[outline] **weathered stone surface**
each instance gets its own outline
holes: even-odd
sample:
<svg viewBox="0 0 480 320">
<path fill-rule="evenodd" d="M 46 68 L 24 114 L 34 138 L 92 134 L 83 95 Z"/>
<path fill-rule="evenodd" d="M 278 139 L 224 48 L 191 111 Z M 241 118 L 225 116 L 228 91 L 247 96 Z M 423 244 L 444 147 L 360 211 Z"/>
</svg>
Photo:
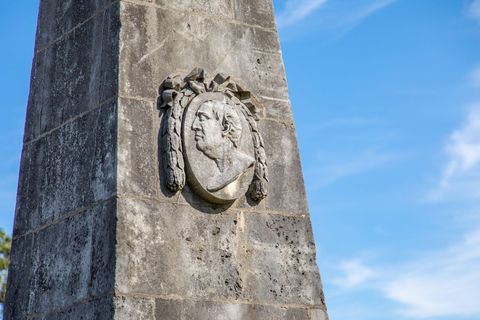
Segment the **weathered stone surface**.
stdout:
<svg viewBox="0 0 480 320">
<path fill-rule="evenodd" d="M 301 170 L 299 154 L 295 133 L 293 125 L 290 125 L 270 120 L 263 120 L 260 125 L 261 131 L 265 133 L 265 148 L 267 155 L 269 170 L 275 174 L 271 175 L 269 183 L 269 196 L 265 201 L 267 210 L 285 212 L 293 214 L 304 214 L 308 212 L 308 209 L 302 171 Z"/>
<path fill-rule="evenodd" d="M 329 319 L 327 314 L 325 310 L 321 309 L 313 309 L 309 312 L 311 312 L 311 320 L 327 320 Z"/>
<path fill-rule="evenodd" d="M 7 319 L 22 319 L 22 314 L 48 314 L 55 310 L 64 310 L 87 299 L 92 295 L 98 295 L 113 292 L 115 268 L 114 260 L 115 230 L 115 200 L 110 200 L 92 209 L 81 212 L 36 232 L 14 240 L 12 256 L 12 267 L 9 274 L 10 279 L 16 280 L 9 287 L 5 314 Z M 72 314 L 76 314 L 78 308 L 73 308 Z M 45 319 L 58 319 L 50 315 Z"/>
<path fill-rule="evenodd" d="M 173 11 L 163 8 L 150 7 L 128 3 L 122 3 L 121 15 L 124 31 L 121 36 L 122 48 L 120 54 L 120 92 L 125 95 L 135 97 L 141 97 L 155 101 L 158 95 L 159 82 L 152 81 L 152 79 L 164 79 L 174 71 L 179 70 L 189 71 L 198 66 L 202 67 L 214 74 L 220 72 L 230 74 L 254 92 L 260 95 L 271 96 L 279 98 L 287 98 L 286 79 L 282 76 L 276 76 L 284 73 L 282 60 L 279 54 L 259 52 L 255 43 L 260 46 L 267 34 L 273 38 L 265 43 L 275 43 L 274 33 L 266 33 L 258 37 L 259 41 L 252 41 L 252 37 L 259 35 L 258 31 L 254 32 L 250 27 L 209 18 L 203 16 Z"/>
<path fill-rule="evenodd" d="M 38 25 L 36 39 L 36 50 L 41 50 L 58 39 L 62 36 L 70 32 L 76 27 L 97 15 L 101 15 L 102 13 L 114 0 L 77 0 L 73 1 L 55 0 L 49 1 L 41 1 L 39 10 Z"/>
<path fill-rule="evenodd" d="M 291 108 L 291 106 L 288 100 L 262 98 L 262 103 L 264 107 L 264 117 L 266 118 L 273 119 L 287 123 L 292 123 L 293 119 Z"/>
<path fill-rule="evenodd" d="M 188 297 L 207 298 L 221 297 L 234 299 L 242 295 L 242 277 L 237 254 L 239 247 L 236 236 L 237 230 L 237 213 L 205 214 L 183 205 L 174 205 L 142 200 L 125 199 L 118 202 L 117 277 L 116 284 L 119 291 L 126 294 L 161 295 L 175 295 Z"/>
<path fill-rule="evenodd" d="M 116 229 L 117 225 L 116 206 L 116 199 L 110 199 L 101 204 L 93 210 L 93 226 L 91 268 L 91 276 L 89 292 L 90 297 L 102 297 L 106 295 L 112 294 L 115 285 L 116 241 Z"/>
<path fill-rule="evenodd" d="M 105 299 L 93 300 L 88 300 L 90 301 L 80 303 L 74 306 L 62 311 L 49 313 L 45 315 L 41 316 L 36 316 L 30 319 L 35 320 L 114 320 L 114 307 L 112 298 L 103 298 Z"/>
<path fill-rule="evenodd" d="M 14 236 L 19 236 L 27 231 L 52 221 L 71 211 L 88 206 L 97 201 L 107 199 L 115 193 L 116 187 L 116 131 L 117 119 L 116 102 L 111 102 L 67 124 L 50 134 L 24 146 L 22 167 L 19 185 L 18 203 L 14 228 Z"/>
<path fill-rule="evenodd" d="M 22 238 L 13 240 L 11 256 L 11 264 L 9 268 L 9 274 L 7 295 L 4 307 L 4 317 L 7 319 L 16 319 L 21 320 L 25 319 L 28 313 L 30 304 L 30 292 L 31 284 L 34 268 L 33 254 L 34 250 L 34 242 L 33 235 L 30 234 Z"/>
<path fill-rule="evenodd" d="M 65 220 L 43 230 L 36 235 L 34 272 L 31 295 L 31 313 L 45 313 L 53 309 L 61 309 L 87 298 L 91 265 L 93 217 L 92 211 L 85 213 Z"/>
<path fill-rule="evenodd" d="M 133 196 L 141 196 L 154 197 L 158 196 L 160 183 L 159 182 L 158 157 L 156 143 L 158 131 L 154 132 L 153 127 L 153 118 L 158 119 L 158 111 L 152 104 L 144 101 L 122 98 L 119 100 L 118 131 L 118 193 Z"/>
<path fill-rule="evenodd" d="M 97 15 L 71 32 L 64 38 L 56 42 L 43 52 L 36 53 L 35 62 L 32 73 L 31 91 L 27 111 L 27 121 L 24 141 L 29 141 L 37 137 L 42 133 L 56 128 L 67 121 L 83 113 L 93 109 L 106 100 L 116 95 L 118 78 L 112 75 L 118 59 L 118 4 L 112 6 L 106 11 Z"/>
<path fill-rule="evenodd" d="M 115 300 L 115 320 L 150 320 L 154 319 L 154 299 L 135 298 L 117 297 Z"/>
<path fill-rule="evenodd" d="M 287 308 L 249 304 L 239 304 L 204 301 L 174 300 L 165 300 L 156 299 L 156 320 L 164 319 L 187 320 L 193 319 L 200 320 L 242 320 L 247 319 L 278 320 L 305 320 L 309 319 L 309 310 L 300 308 Z"/>
<path fill-rule="evenodd" d="M 275 20 L 273 8 L 272 1 L 259 1 L 235 1 L 235 15 L 236 19 L 243 22 L 251 25 L 255 25 L 271 29 L 275 29 Z"/>
<path fill-rule="evenodd" d="M 310 223 L 307 217 L 293 217 L 265 214 L 251 214 L 245 214 L 245 255 L 243 267 L 249 271 L 244 279 L 244 285 L 247 297 L 255 297 L 255 301 L 261 301 L 265 303 L 277 303 L 311 305 L 324 305 L 319 273 L 315 261 L 315 248 Z"/>
<path fill-rule="evenodd" d="M 186 12 L 190 14 L 194 13 L 198 13 L 209 16 L 215 19 L 219 17 L 229 19 L 234 18 L 233 2 L 236 0 L 178 0 L 174 2 L 174 3 L 168 0 L 146 0 L 149 1 L 154 2 L 159 5 L 165 6 L 171 9 L 176 10 L 180 12 Z"/>
</svg>

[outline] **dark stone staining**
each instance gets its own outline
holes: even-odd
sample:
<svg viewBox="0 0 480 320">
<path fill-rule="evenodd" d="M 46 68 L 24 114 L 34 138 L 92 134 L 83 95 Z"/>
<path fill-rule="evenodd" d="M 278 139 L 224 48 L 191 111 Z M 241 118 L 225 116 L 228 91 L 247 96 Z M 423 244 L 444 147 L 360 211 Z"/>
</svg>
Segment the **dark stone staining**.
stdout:
<svg viewBox="0 0 480 320">
<path fill-rule="evenodd" d="M 13 280 L 9 286 L 7 300 L 5 306 L 6 320 L 23 319 L 30 315 L 41 315 L 34 319 L 109 319 L 107 311 L 112 310 L 112 306 L 105 308 L 107 300 L 95 300 L 95 296 L 104 296 L 109 293 L 113 293 L 115 270 L 115 200 L 110 200 L 93 209 L 85 211 L 39 231 L 14 240 L 12 255 L 12 266 L 10 270 L 10 276 Z M 96 318 L 97 314 L 102 317 Z"/>
<path fill-rule="evenodd" d="M 36 235 L 35 260 L 33 271 L 33 283 L 31 295 L 31 313 L 46 313 L 52 310 L 62 309 L 87 298 L 90 277 L 92 246 L 93 212 L 86 213 L 66 220 L 47 228 Z"/>
<path fill-rule="evenodd" d="M 116 235 L 116 228 L 117 224 L 116 215 L 117 208 L 116 199 L 111 199 L 100 205 L 95 211 L 93 221 L 92 259 L 91 266 L 91 277 L 89 291 L 90 297 L 101 297 L 109 294 L 114 291 L 115 281 L 115 267 L 116 259 L 115 255 Z"/>
<path fill-rule="evenodd" d="M 116 192 L 116 102 L 109 105 L 91 112 L 44 137 L 24 147 L 18 198 L 17 215 L 14 230 L 14 236 L 19 236 L 27 231 L 45 224 L 59 218 L 65 214 L 89 206 L 96 201 L 108 199 Z"/>
<path fill-rule="evenodd" d="M 34 265 L 33 254 L 35 246 L 34 242 L 33 235 L 29 235 L 20 239 L 15 239 L 12 244 L 11 261 L 8 278 L 8 289 L 6 298 L 6 302 L 4 305 L 4 315 L 6 320 L 23 319 L 24 320 L 29 311 L 30 301 L 30 291 L 32 288 L 32 278 Z"/>
<path fill-rule="evenodd" d="M 36 39 L 36 50 L 41 50 L 46 46 L 54 42 L 67 33 L 71 32 L 76 27 L 90 19 L 95 15 L 101 15 L 103 12 L 114 0 L 77 0 L 73 1 L 57 0 L 44 1 L 40 2 L 39 16 Z"/>
<path fill-rule="evenodd" d="M 114 307 L 113 298 L 102 298 L 104 299 L 90 300 L 83 302 L 79 303 L 73 306 L 61 311 L 48 313 L 42 316 L 35 316 L 28 319 L 35 320 L 114 320 Z"/>
<path fill-rule="evenodd" d="M 43 52 L 36 52 L 32 74 L 31 89 L 27 111 L 26 129 L 24 138 L 27 142 L 37 137 L 41 134 L 56 128 L 67 121 L 98 106 L 106 100 L 116 96 L 118 79 L 114 72 L 118 67 L 118 5 L 113 5 L 110 9 L 96 16 L 51 46 Z"/>
</svg>

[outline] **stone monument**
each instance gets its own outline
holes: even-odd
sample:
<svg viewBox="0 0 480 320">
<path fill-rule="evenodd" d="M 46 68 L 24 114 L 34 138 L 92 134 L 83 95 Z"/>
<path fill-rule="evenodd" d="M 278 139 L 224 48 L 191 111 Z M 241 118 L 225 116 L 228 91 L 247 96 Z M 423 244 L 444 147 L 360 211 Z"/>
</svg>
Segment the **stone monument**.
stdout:
<svg viewBox="0 0 480 320">
<path fill-rule="evenodd" d="M 19 181 L 5 314 L 6 320 L 121 319 L 176 320 L 180 319 L 239 320 L 325 320 L 327 316 L 315 254 L 315 250 L 283 65 L 271 0 L 41 0 Z"/>
</svg>

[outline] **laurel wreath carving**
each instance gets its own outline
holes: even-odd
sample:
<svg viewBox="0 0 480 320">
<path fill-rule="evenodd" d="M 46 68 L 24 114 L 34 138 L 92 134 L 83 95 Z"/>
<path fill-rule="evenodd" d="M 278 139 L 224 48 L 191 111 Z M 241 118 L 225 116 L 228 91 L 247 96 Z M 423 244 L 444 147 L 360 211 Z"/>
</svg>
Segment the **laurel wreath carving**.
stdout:
<svg viewBox="0 0 480 320">
<path fill-rule="evenodd" d="M 259 101 L 250 92 L 245 90 L 229 76 L 219 73 L 211 81 L 207 81 L 205 69 L 196 68 L 183 79 L 180 74 L 174 74 L 167 77 L 160 87 L 159 107 L 164 110 L 167 118 L 161 137 L 164 146 L 163 153 L 165 164 L 165 183 L 167 188 L 174 193 L 183 189 L 186 183 L 185 164 L 183 154 L 182 137 L 181 139 L 183 116 L 186 108 L 197 95 L 208 92 L 222 92 L 232 100 L 245 117 L 250 127 L 255 153 L 255 161 L 254 176 L 249 188 L 250 197 L 256 201 L 260 201 L 267 197 L 268 172 L 264 141 L 258 128 L 258 114 L 260 105 Z"/>
</svg>

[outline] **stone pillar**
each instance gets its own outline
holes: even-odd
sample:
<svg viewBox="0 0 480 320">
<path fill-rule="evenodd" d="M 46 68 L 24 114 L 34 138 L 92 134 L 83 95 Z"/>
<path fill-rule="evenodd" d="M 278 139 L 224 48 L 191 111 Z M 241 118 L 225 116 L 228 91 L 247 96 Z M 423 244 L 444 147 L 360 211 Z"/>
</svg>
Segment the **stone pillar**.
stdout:
<svg viewBox="0 0 480 320">
<path fill-rule="evenodd" d="M 327 320 L 319 273 L 285 76 L 271 0 L 76 0 L 41 0 L 18 192 L 5 315 L 6 320 L 41 319 L 141 319 L 155 320 L 192 319 L 273 320 L 282 319 Z M 201 117 L 191 108 L 222 96 L 221 108 L 233 108 L 242 132 L 237 149 L 245 153 L 245 169 L 235 163 L 241 177 L 262 177 L 247 190 L 238 187 L 230 198 L 201 184 L 225 169 L 213 155 L 205 156 L 204 173 L 194 171 L 202 150 L 195 130 L 184 123 Z M 176 99 L 181 89 L 188 102 L 184 116 L 175 123 L 175 111 L 185 103 Z M 240 185 L 236 174 L 233 184 Z M 178 140 L 169 140 L 175 132 Z"/>
</svg>

